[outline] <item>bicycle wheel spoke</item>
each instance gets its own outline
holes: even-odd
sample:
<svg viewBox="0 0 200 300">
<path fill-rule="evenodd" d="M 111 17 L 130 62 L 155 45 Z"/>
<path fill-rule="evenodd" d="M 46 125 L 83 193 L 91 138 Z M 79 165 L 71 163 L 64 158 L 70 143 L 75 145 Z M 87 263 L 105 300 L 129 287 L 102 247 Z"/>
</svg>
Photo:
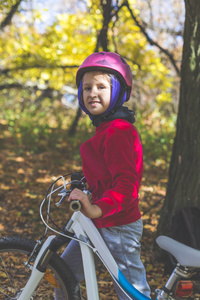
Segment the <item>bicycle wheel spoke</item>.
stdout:
<svg viewBox="0 0 200 300">
<path fill-rule="evenodd" d="M 31 275 L 32 265 L 27 263 L 29 256 L 35 247 L 36 242 L 20 237 L 5 237 L 0 239 L 0 300 L 18 300 Z M 54 300 L 56 295 L 57 299 L 64 300 L 81 299 L 81 294 L 79 286 L 76 281 L 73 274 L 67 265 L 56 253 L 52 253 L 51 259 L 49 261 L 46 272 L 34 291 L 29 291 L 33 294 L 30 299 L 23 299 L 26 300 Z M 30 288 L 33 286 L 30 281 Z"/>
<path fill-rule="evenodd" d="M 31 272 L 30 267 L 25 267 L 24 264 L 27 258 L 27 253 L 23 253 L 19 251 L 18 252 L 10 252 L 0 253 L 0 300 L 7 299 L 17 299 L 21 292 L 23 288 L 27 282 Z M 54 293 L 54 289 L 60 287 L 59 283 L 55 278 L 51 271 L 48 268 L 47 278 L 42 279 L 37 289 L 32 296 L 32 299 L 43 299 L 50 300 L 55 298 Z"/>
</svg>

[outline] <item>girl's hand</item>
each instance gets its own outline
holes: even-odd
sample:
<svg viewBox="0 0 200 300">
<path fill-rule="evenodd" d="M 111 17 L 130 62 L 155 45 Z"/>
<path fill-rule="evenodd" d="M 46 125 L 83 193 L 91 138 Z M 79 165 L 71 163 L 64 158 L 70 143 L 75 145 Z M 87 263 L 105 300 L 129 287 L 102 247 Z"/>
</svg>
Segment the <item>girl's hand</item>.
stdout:
<svg viewBox="0 0 200 300">
<path fill-rule="evenodd" d="M 82 205 L 81 212 L 86 216 L 89 218 L 93 219 L 98 218 L 102 216 L 102 212 L 101 208 L 97 205 L 91 203 L 87 195 L 82 191 L 76 188 L 70 193 L 68 200 L 69 202 L 72 200 L 78 200 L 80 201 Z"/>
</svg>

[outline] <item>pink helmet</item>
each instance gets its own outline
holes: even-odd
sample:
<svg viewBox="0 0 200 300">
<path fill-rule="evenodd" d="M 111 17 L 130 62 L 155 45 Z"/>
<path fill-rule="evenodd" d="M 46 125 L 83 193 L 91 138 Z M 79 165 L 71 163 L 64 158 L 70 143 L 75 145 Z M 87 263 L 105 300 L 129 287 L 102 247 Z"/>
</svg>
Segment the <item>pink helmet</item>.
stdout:
<svg viewBox="0 0 200 300">
<path fill-rule="evenodd" d="M 78 88 L 81 80 L 85 72 L 92 71 L 100 70 L 103 71 L 108 72 L 115 75 L 125 87 L 127 91 L 127 97 L 126 102 L 130 97 L 130 96 L 132 89 L 132 73 L 130 68 L 126 61 L 119 55 L 115 53 L 111 52 L 101 52 L 93 53 L 86 58 L 82 64 L 78 69 L 76 76 L 76 83 Z"/>
</svg>

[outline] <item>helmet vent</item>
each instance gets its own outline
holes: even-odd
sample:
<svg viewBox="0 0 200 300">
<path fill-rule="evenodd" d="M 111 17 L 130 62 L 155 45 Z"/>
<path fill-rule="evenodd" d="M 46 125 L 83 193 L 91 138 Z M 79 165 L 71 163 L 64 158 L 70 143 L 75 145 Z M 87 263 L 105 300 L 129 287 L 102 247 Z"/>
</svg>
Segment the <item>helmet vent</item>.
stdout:
<svg viewBox="0 0 200 300">
<path fill-rule="evenodd" d="M 121 61 L 125 64 L 126 64 L 126 61 L 121 57 L 120 56 Z"/>
<path fill-rule="evenodd" d="M 103 52 L 98 52 L 93 54 L 97 55 L 101 54 L 99 55 L 105 55 L 105 53 Z"/>
<path fill-rule="evenodd" d="M 109 62 L 105 59 L 101 60 L 100 60 L 95 63 L 103 65 L 108 66 L 108 65 L 111 66 Z"/>
</svg>

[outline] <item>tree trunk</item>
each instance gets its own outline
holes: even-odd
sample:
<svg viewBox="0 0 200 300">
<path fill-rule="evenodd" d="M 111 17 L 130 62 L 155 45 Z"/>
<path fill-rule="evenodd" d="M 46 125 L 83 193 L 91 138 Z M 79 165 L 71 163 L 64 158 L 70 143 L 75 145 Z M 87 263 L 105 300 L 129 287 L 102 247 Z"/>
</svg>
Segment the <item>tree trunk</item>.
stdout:
<svg viewBox="0 0 200 300">
<path fill-rule="evenodd" d="M 177 121 L 177 127 L 176 136 L 174 142 L 169 172 L 168 184 L 167 188 L 166 197 L 161 213 L 158 229 L 158 233 L 168 235 L 170 232 L 170 221 L 176 210 L 186 206 L 200 206 L 200 0 L 185 0 L 186 13 L 184 33 L 184 40 L 181 74 L 180 100 Z"/>
<path fill-rule="evenodd" d="M 72 136 L 75 135 L 79 119 L 80 119 L 82 111 L 80 107 L 78 107 L 75 118 L 73 121 L 73 122 L 70 128 L 68 134 L 70 135 L 68 136 Z"/>
<path fill-rule="evenodd" d="M 97 37 L 97 41 L 95 51 L 93 52 L 98 52 L 100 47 L 102 47 L 102 50 L 107 52 L 108 50 L 108 27 L 110 22 L 112 18 L 112 8 L 113 10 L 112 2 L 111 0 L 107 0 L 105 1 L 101 1 L 101 5 L 103 10 L 103 21 L 102 28 L 99 33 Z"/>
</svg>

